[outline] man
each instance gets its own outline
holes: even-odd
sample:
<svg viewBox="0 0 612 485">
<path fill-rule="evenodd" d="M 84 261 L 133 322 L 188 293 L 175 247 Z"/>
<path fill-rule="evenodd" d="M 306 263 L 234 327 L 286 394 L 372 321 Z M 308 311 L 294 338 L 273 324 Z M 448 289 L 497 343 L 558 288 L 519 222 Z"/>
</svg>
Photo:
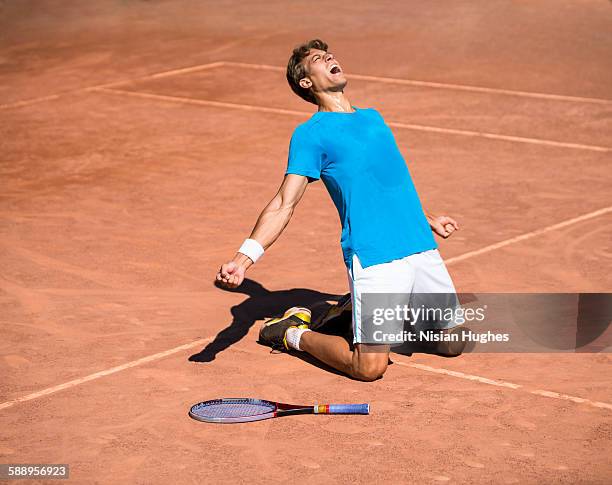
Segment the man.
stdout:
<svg viewBox="0 0 612 485">
<path fill-rule="evenodd" d="M 348 274 L 352 298 L 353 318 L 353 346 L 342 337 L 320 333 L 309 329 L 310 313 L 307 309 L 295 308 L 288 311 L 283 318 L 268 321 L 260 330 L 260 341 L 271 346 L 304 351 L 356 379 L 370 381 L 381 377 L 387 368 L 389 346 L 361 343 L 361 294 L 366 293 L 455 293 L 454 286 L 437 249 L 432 231 L 445 239 L 458 229 L 457 222 L 450 217 L 425 215 L 405 163 L 391 131 L 377 111 L 371 108 L 363 109 L 351 105 L 344 92 L 347 81 L 341 66 L 323 41 L 316 39 L 295 48 L 287 66 L 287 79 L 293 91 L 305 100 L 318 106 L 318 111 L 307 121 L 296 128 L 291 139 L 286 174 L 278 192 L 262 212 L 251 234 L 231 261 L 222 265 L 216 277 L 218 284 L 233 288 L 241 284 L 246 271 L 281 234 L 309 183 L 322 178 L 339 213 L 342 225 L 341 245 Z"/>
</svg>

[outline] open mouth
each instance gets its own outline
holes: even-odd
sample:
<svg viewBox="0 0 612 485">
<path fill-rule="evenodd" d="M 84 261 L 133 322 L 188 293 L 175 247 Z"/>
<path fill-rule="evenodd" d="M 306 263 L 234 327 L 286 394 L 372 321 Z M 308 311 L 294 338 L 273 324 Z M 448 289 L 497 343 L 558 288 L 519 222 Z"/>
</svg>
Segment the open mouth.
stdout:
<svg viewBox="0 0 612 485">
<path fill-rule="evenodd" d="M 337 74 L 341 72 L 342 72 L 340 68 L 337 64 L 333 64 L 329 72 L 332 74 Z"/>
</svg>

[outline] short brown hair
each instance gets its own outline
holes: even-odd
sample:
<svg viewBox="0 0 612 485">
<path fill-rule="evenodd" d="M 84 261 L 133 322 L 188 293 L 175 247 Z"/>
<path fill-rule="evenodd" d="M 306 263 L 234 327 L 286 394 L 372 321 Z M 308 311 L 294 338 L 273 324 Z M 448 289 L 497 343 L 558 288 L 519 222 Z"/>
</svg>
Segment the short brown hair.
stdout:
<svg viewBox="0 0 612 485">
<path fill-rule="evenodd" d="M 288 63 L 286 75 L 288 82 L 292 90 L 299 96 L 310 103 L 317 104 L 316 99 L 311 89 L 302 88 L 298 82 L 306 76 L 306 71 L 301 62 L 308 56 L 311 49 L 317 49 L 327 52 L 328 46 L 325 42 L 319 39 L 313 39 L 294 48 Z"/>
</svg>

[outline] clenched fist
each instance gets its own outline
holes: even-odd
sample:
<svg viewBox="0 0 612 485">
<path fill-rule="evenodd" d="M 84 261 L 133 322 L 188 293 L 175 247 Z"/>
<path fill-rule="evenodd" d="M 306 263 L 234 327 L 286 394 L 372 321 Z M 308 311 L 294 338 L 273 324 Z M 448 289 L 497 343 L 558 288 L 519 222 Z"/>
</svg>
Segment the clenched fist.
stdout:
<svg viewBox="0 0 612 485">
<path fill-rule="evenodd" d="M 439 217 L 434 217 L 429 220 L 431 228 L 435 233 L 444 238 L 448 238 L 452 233 L 459 229 L 457 222 L 453 218 L 446 216 L 437 216 Z"/>
<path fill-rule="evenodd" d="M 246 268 L 242 265 L 240 265 L 234 261 L 230 261 L 230 262 L 223 264 L 220 268 L 216 276 L 216 282 L 227 288 L 236 288 L 243 282 L 245 275 Z"/>
</svg>

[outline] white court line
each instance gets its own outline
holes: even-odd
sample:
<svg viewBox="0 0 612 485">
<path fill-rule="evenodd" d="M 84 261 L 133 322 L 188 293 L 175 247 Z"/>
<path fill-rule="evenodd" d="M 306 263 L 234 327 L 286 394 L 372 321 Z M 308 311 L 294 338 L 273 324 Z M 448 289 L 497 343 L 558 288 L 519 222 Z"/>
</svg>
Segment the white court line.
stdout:
<svg viewBox="0 0 612 485">
<path fill-rule="evenodd" d="M 195 72 L 208 69 L 213 69 L 224 65 L 224 61 L 215 62 L 180 68 L 154 73 L 131 79 L 83 88 L 86 91 L 122 85 L 150 79 L 157 79 L 182 74 Z"/>
<path fill-rule="evenodd" d="M 468 130 L 464 130 L 448 128 L 444 128 L 390 121 L 387 124 L 395 127 L 421 131 L 433 132 L 473 137 L 477 137 L 500 140 L 523 143 L 568 148 L 579 149 L 602 152 L 607 152 L 612 151 L 612 148 L 592 145 L 564 142 L 535 138 L 499 134 Z"/>
<path fill-rule="evenodd" d="M 394 361 L 396 364 L 411 367 L 430 372 L 452 376 L 474 381 L 486 384 L 513 389 L 518 389 L 522 387 L 521 385 L 511 383 L 504 381 L 490 379 L 474 375 L 466 374 L 461 372 L 449 370 L 441 368 L 436 368 L 425 365 L 414 363 L 407 363 L 399 361 Z"/>
<path fill-rule="evenodd" d="M 16 404 L 32 400 L 74 387 L 87 382 L 147 363 L 158 360 L 170 355 L 205 344 L 213 340 L 213 337 L 204 338 L 164 351 L 141 358 L 121 365 L 97 372 L 84 377 L 72 380 L 62 384 L 51 387 L 4 402 L 0 404 L 0 410 L 8 408 Z"/>
<path fill-rule="evenodd" d="M 5 109 L 26 106 L 40 102 L 58 99 L 64 94 L 54 94 L 41 97 L 24 100 L 0 105 L 0 109 Z"/>
<path fill-rule="evenodd" d="M 565 221 L 548 226 L 544 228 L 526 233 L 497 243 L 486 246 L 477 250 L 467 252 L 458 256 L 449 258 L 444 261 L 447 265 L 459 262 L 469 258 L 493 251 L 500 248 L 519 242 L 559 229 L 563 228 L 576 223 L 584 221 L 612 212 L 612 205 Z"/>
<path fill-rule="evenodd" d="M 490 385 L 518 390 L 520 389 L 531 394 L 556 399 L 569 401 L 582 404 L 586 404 L 594 407 L 612 410 L 612 404 L 598 401 L 593 401 L 588 399 L 559 393 L 550 391 L 538 390 L 530 390 L 526 389 L 521 385 L 512 383 L 505 381 L 491 379 L 442 368 L 437 368 L 421 364 L 398 361 L 396 356 L 394 356 L 394 363 L 401 366 L 410 367 L 425 371 L 454 377 L 477 382 Z"/>
<path fill-rule="evenodd" d="M 578 149 L 601 152 L 611 152 L 612 148 L 599 146 L 555 141 L 551 140 L 505 135 L 492 133 L 436 127 L 423 125 L 389 121 L 388 125 L 393 127 L 421 131 L 482 138 L 555 147 Z M 234 103 L 197 99 L 179 96 L 164 95 L 118 89 L 96 87 L 89 90 L 99 92 L 178 103 L 236 109 L 247 111 L 255 111 L 278 114 L 285 114 L 305 117 L 312 116 L 312 112 Z"/>
<path fill-rule="evenodd" d="M 347 74 L 348 80 L 353 79 L 391 84 L 407 85 L 443 89 L 498 94 L 554 100 L 591 103 L 608 105 L 612 104 L 612 100 L 598 98 L 553 94 L 496 88 L 491 88 L 478 86 L 448 83 L 434 82 L 366 75 L 354 74 Z M 272 65 L 248 63 L 229 61 L 224 61 L 224 65 L 279 72 L 285 72 L 286 68 Z"/>
<path fill-rule="evenodd" d="M 136 78 L 80 88 L 78 88 L 50 95 L 4 104 L 0 104 L 0 110 L 25 106 L 42 102 L 58 99 L 64 96 L 97 89 L 102 88 L 122 85 L 149 79 L 154 79 L 213 68 L 222 66 L 224 62 L 220 61 L 210 63 L 158 72 L 141 76 Z"/>
<path fill-rule="evenodd" d="M 592 401 L 587 399 L 569 395 L 559 393 L 550 391 L 538 390 L 529 391 L 533 394 L 563 400 L 567 400 L 578 403 L 585 403 L 595 407 L 607 409 L 612 409 L 612 405 L 604 402 Z"/>
<path fill-rule="evenodd" d="M 187 104 L 225 108 L 237 109 L 245 111 L 251 111 L 302 116 L 309 116 L 311 113 L 295 110 L 284 109 L 234 103 L 206 100 L 184 97 L 156 94 L 137 91 L 129 91 L 111 88 L 93 88 L 90 90 L 98 92 L 157 100 L 183 104 Z"/>
</svg>

